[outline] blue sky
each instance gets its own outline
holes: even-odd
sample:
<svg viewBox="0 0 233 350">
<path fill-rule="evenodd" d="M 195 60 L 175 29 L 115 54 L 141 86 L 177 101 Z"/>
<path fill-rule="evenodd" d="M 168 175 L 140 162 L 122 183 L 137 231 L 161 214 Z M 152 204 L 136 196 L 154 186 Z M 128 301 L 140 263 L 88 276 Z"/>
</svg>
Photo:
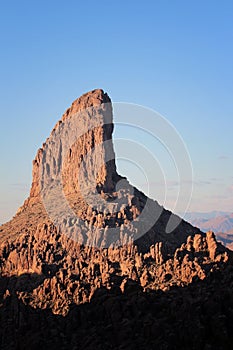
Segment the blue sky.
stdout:
<svg viewBox="0 0 233 350">
<path fill-rule="evenodd" d="M 1 160 L 0 185 L 0 223 L 11 217 L 28 194 L 31 180 L 31 164 L 37 150 L 49 134 L 53 126 L 73 100 L 85 92 L 97 88 L 102 88 L 108 92 L 113 101 L 121 101 L 139 104 L 156 110 L 168 119 L 180 133 L 188 148 L 192 161 L 194 173 L 194 190 L 190 210 L 199 211 L 219 210 L 232 211 L 233 203 L 233 52 L 233 1 L 178 1 L 100 1 L 22 1 L 2 1 L 0 5 L 0 26 L 1 64 L 0 69 L 1 123 L 0 152 Z M 129 166 L 129 178 L 140 187 L 140 181 Z M 123 163 L 118 165 L 120 172 L 127 172 L 127 168 Z M 155 180 L 153 198 L 159 191 Z M 120 132 L 116 129 L 116 136 Z"/>
</svg>

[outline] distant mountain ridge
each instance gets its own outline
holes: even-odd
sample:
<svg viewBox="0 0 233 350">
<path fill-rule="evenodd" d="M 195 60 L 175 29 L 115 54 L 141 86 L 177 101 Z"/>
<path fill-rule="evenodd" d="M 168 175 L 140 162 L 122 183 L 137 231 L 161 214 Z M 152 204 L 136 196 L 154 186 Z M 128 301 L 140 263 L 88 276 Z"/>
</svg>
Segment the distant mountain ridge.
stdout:
<svg viewBox="0 0 233 350">
<path fill-rule="evenodd" d="M 184 219 L 191 223 L 192 225 L 197 227 L 201 229 L 202 231 L 206 232 L 210 230 L 215 232 L 217 239 L 229 249 L 233 250 L 233 213 L 229 212 L 217 211 L 210 212 L 203 213 L 199 212 L 190 212 L 185 214 Z"/>
<path fill-rule="evenodd" d="M 233 213 L 229 212 L 216 211 L 212 211 L 212 212 L 203 213 L 197 212 L 198 213 L 193 212 L 187 213 L 185 214 L 184 219 L 188 221 L 193 225 L 198 227 L 203 231 L 207 232 L 207 231 L 211 230 L 215 232 L 221 232 L 226 233 L 231 230 L 233 229 Z"/>
<path fill-rule="evenodd" d="M 230 215 L 232 213 L 230 212 L 224 211 L 220 211 L 214 210 L 216 211 L 204 212 L 189 212 L 185 213 L 184 218 L 186 220 L 192 221 L 193 220 L 201 219 L 206 220 L 212 219 L 217 217 L 222 216 Z"/>
</svg>

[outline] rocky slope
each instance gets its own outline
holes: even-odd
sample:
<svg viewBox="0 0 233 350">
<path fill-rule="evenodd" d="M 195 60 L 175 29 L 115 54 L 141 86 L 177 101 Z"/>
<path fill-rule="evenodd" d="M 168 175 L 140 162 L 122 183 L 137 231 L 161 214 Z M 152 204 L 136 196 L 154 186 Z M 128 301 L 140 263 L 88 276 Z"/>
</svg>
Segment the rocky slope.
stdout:
<svg viewBox="0 0 233 350">
<path fill-rule="evenodd" d="M 228 349 L 232 341 L 231 325 L 233 305 L 233 299 L 230 287 L 232 283 L 231 253 L 217 242 L 212 232 L 204 233 L 174 215 L 136 189 L 117 173 L 111 139 L 113 129 L 111 101 L 102 90 L 94 90 L 82 96 L 67 110 L 37 154 L 33 164 L 33 180 L 30 195 L 11 221 L 0 227 L 0 262 L 1 272 L 0 295 L 0 339 L 1 349 L 170 349 Z M 167 226 L 171 220 L 177 224 L 172 232 L 167 232 Z"/>
</svg>

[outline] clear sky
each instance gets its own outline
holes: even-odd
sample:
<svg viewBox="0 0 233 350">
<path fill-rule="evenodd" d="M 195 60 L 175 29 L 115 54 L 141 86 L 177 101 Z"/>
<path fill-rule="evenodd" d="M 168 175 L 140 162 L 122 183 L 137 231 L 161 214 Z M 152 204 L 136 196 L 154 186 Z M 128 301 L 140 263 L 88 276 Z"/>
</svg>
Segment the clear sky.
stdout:
<svg viewBox="0 0 233 350">
<path fill-rule="evenodd" d="M 189 1 L 185 0 L 123 1 L 78 1 L 44 0 L 36 1 L 0 1 L 0 40 L 1 54 L 0 76 L 1 118 L 0 154 L 1 160 L 0 183 L 0 222 L 4 222 L 12 216 L 28 194 L 31 180 L 32 159 L 58 119 L 73 100 L 85 92 L 97 88 L 102 88 L 109 93 L 113 101 L 123 101 L 139 104 L 154 109 L 167 118 L 179 132 L 187 145 L 192 161 L 194 173 L 194 190 L 190 210 L 195 211 L 207 211 L 214 210 L 233 211 L 233 10 L 233 0 L 205 0 Z M 134 171 L 128 167 L 130 180 L 143 189 L 143 185 L 140 179 L 135 177 Z M 127 173 L 127 168 L 122 161 L 118 165 L 120 172 Z M 159 191 L 159 186 L 155 181 L 153 191 L 154 199 Z M 116 129 L 115 134 L 119 134 L 120 129 Z M 171 173 L 171 185 L 173 180 Z"/>
</svg>

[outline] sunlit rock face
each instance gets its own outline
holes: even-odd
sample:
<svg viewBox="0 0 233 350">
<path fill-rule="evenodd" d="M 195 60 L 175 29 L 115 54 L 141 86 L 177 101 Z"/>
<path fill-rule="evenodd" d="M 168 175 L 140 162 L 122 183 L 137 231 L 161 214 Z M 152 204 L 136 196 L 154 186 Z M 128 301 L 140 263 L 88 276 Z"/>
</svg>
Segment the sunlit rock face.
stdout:
<svg viewBox="0 0 233 350">
<path fill-rule="evenodd" d="M 39 204 L 44 207 L 48 217 L 59 231 L 71 238 L 77 243 L 99 248 L 118 247 L 135 242 L 140 252 L 146 252 L 152 244 L 163 241 L 166 245 L 167 252 L 172 252 L 190 235 L 195 234 L 198 230 L 163 208 L 157 202 L 150 199 L 131 185 L 126 179 L 117 173 L 112 139 L 113 125 L 113 116 L 111 100 L 102 90 L 94 90 L 76 99 L 55 126 L 50 135 L 38 152 L 33 163 L 33 180 L 30 195 L 18 212 L 24 212 Z M 177 227 L 170 234 L 166 233 L 166 226 L 171 217 L 178 222 Z"/>
<path fill-rule="evenodd" d="M 0 227 L 0 265 L 1 273 L 0 296 L 0 317 L 1 321 L 0 338 L 0 349 L 37 349 L 42 338 L 44 348 L 70 348 L 72 342 L 73 348 L 108 349 L 130 348 L 124 335 L 125 327 L 136 329 L 139 335 L 131 341 L 135 348 L 143 348 L 142 341 L 146 348 L 153 348 L 152 344 L 168 350 L 173 341 L 169 337 L 170 311 L 166 309 L 166 316 L 158 316 L 160 311 L 171 302 L 179 316 L 180 304 L 184 304 L 184 316 L 192 303 L 201 298 L 202 292 L 207 294 L 208 284 L 202 289 L 192 287 L 196 282 L 209 280 L 223 268 L 229 269 L 228 262 L 232 260 L 230 252 L 217 242 L 212 232 L 204 233 L 179 218 L 179 224 L 170 234 L 166 233 L 166 227 L 169 219 L 173 214 L 132 186 L 126 179 L 117 173 L 112 139 L 113 125 L 112 103 L 108 95 L 101 90 L 93 90 L 76 100 L 57 123 L 33 161 L 33 180 L 29 197 L 11 221 Z M 93 318 L 93 311 L 98 322 L 106 329 L 106 344 L 96 342 L 98 330 Z M 193 300 L 184 301 L 188 289 L 182 288 L 183 298 L 179 303 L 179 287 L 194 288 L 192 295 Z M 154 332 L 160 335 L 159 324 L 166 324 L 169 330 L 162 339 L 153 336 Z M 173 315 L 172 326 L 182 331 L 179 321 Z M 196 340 L 198 347 L 204 333 L 198 332 Z M 144 309 L 144 305 L 155 305 L 150 309 L 151 317 Z M 82 337 L 88 330 L 90 324 L 93 334 Z M 87 313 L 78 308 L 89 304 Z M 54 315 L 63 315 L 58 324 Z M 199 322 L 198 309 L 193 320 Z M 115 329 L 120 330 L 116 341 L 115 337 Z M 159 293 L 159 299 L 154 300 L 155 293 Z M 164 293 L 170 293 L 167 301 Z M 25 342 L 25 333 L 29 340 Z M 162 317 L 167 317 L 166 323 Z M 59 336 L 64 331 L 64 337 Z"/>
<path fill-rule="evenodd" d="M 117 179 L 117 176 L 112 143 L 113 122 L 111 101 L 107 94 L 100 90 L 94 90 L 86 94 L 74 101 L 69 109 L 64 113 L 61 119 L 54 128 L 49 138 L 38 151 L 35 159 L 33 162 L 33 178 L 29 201 L 32 202 L 38 199 L 41 189 L 41 172 L 45 171 L 51 180 L 55 180 L 62 165 L 62 177 L 64 190 L 67 195 L 79 192 L 79 168 L 84 159 L 84 167 L 88 170 L 88 174 L 95 175 L 96 186 L 107 191 L 112 191 L 114 188 L 114 183 Z M 95 154 L 93 158 L 86 156 L 99 144 L 99 154 Z M 110 140 L 105 144 L 109 147 L 104 147 L 104 142 Z M 112 159 L 106 162 L 107 156 Z M 51 145 L 52 141 L 56 144 Z M 42 170 L 40 169 L 43 162 Z"/>
</svg>

